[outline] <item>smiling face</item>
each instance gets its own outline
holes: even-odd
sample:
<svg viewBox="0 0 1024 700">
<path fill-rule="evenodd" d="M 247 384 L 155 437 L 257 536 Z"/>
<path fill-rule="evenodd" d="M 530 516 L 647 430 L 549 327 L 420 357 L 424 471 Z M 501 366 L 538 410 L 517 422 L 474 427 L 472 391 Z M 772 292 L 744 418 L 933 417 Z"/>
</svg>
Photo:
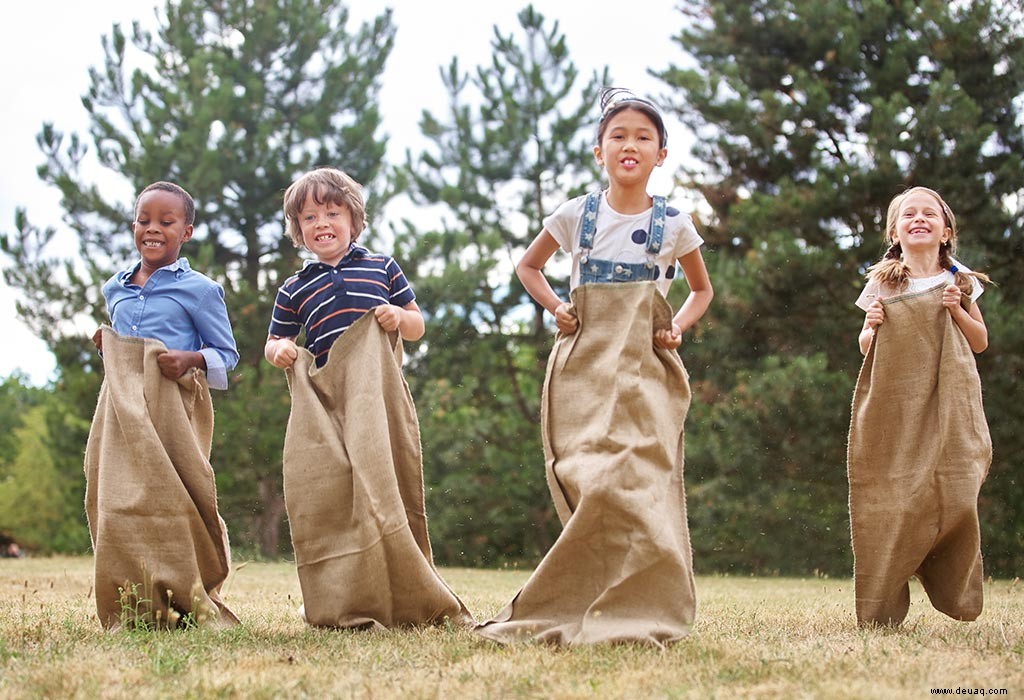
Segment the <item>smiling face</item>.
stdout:
<svg viewBox="0 0 1024 700">
<path fill-rule="evenodd" d="M 320 262 L 334 266 L 347 254 L 353 240 L 353 222 L 350 210 L 344 205 L 328 201 L 318 202 L 312 196 L 308 196 L 298 214 L 297 219 L 304 246 L 312 252 Z"/>
<path fill-rule="evenodd" d="M 925 191 L 912 191 L 900 203 L 892 226 L 889 232 L 892 242 L 898 241 L 904 251 L 920 250 L 925 251 L 938 250 L 940 245 L 950 239 L 953 233 L 941 204 L 936 197 Z"/>
<path fill-rule="evenodd" d="M 599 164 L 605 168 L 613 185 L 624 186 L 640 184 L 645 186 L 654 168 L 662 164 L 667 154 L 667 149 L 660 146 L 660 133 L 655 123 L 645 114 L 637 109 L 626 108 L 611 117 L 603 132 L 600 144 L 594 147 L 594 154 Z"/>
<path fill-rule="evenodd" d="M 133 229 L 135 245 L 141 256 L 143 269 L 150 272 L 175 262 L 178 258 L 183 243 L 192 237 L 193 226 L 187 223 L 184 201 L 180 195 L 163 189 L 153 189 L 143 193 L 137 200 Z"/>
</svg>

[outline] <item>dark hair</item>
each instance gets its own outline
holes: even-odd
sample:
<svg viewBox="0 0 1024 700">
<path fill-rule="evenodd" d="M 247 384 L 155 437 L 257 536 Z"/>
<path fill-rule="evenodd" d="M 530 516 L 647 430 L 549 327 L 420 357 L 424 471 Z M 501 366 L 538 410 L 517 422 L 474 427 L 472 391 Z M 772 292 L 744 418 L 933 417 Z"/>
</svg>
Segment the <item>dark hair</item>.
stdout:
<svg viewBox="0 0 1024 700">
<path fill-rule="evenodd" d="M 156 190 L 165 191 L 177 195 L 182 201 L 185 218 L 185 224 L 189 226 L 194 225 L 195 215 L 195 204 L 191 195 L 180 186 L 174 183 L 165 181 L 157 181 L 144 188 L 138 195 L 135 202 L 134 215 L 137 219 L 138 208 L 139 202 L 144 194 Z"/>
<path fill-rule="evenodd" d="M 306 173 L 288 187 L 283 197 L 283 208 L 286 220 L 286 233 L 297 248 L 303 247 L 303 239 L 298 220 L 299 214 L 309 196 L 318 204 L 330 203 L 347 208 L 350 213 L 352 221 L 352 241 L 357 240 L 365 225 L 365 208 L 360 189 L 361 185 L 345 172 L 335 168 L 321 167 Z"/>
<path fill-rule="evenodd" d="M 605 87 L 601 90 L 599 102 L 602 114 L 597 129 L 597 143 L 600 144 L 609 121 L 617 114 L 627 109 L 633 109 L 642 113 L 650 119 L 655 125 L 659 134 L 659 148 L 665 148 L 667 144 L 667 133 L 663 119 L 658 108 L 653 102 L 639 97 L 626 88 L 616 87 Z"/>
</svg>

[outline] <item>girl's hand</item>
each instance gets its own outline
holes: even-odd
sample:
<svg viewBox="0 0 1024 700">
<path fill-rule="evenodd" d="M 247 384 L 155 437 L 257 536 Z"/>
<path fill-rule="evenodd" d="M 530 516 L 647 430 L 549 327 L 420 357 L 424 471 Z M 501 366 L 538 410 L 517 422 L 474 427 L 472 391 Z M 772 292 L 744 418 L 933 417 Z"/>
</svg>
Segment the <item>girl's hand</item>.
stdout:
<svg viewBox="0 0 1024 700">
<path fill-rule="evenodd" d="M 866 312 L 865 321 L 865 328 L 876 329 L 885 319 L 885 313 L 881 298 L 877 297 L 869 306 Z"/>
<path fill-rule="evenodd" d="M 942 298 L 942 305 L 953 312 L 961 303 L 962 291 L 954 284 L 949 284 L 944 288 Z"/>
<path fill-rule="evenodd" d="M 654 336 L 654 345 L 660 348 L 673 350 L 679 347 L 681 343 L 682 330 L 674 321 L 670 329 L 661 329 L 657 331 Z"/>
<path fill-rule="evenodd" d="M 564 302 L 555 309 L 555 318 L 558 331 L 564 334 L 570 334 L 575 333 L 578 327 L 578 319 L 575 314 L 571 312 L 571 304 Z"/>
<path fill-rule="evenodd" d="M 102 352 L 102 328 L 98 328 L 92 337 L 92 341 L 97 349 L 98 351 Z"/>
<path fill-rule="evenodd" d="M 289 338 L 279 338 L 268 341 L 268 345 L 272 343 L 265 355 L 272 365 L 281 369 L 286 369 L 292 366 L 297 358 L 297 347 L 294 341 Z"/>
<path fill-rule="evenodd" d="M 401 322 L 402 314 L 402 309 L 397 306 L 389 304 L 383 304 L 374 308 L 375 317 L 380 326 L 387 332 L 392 332 L 398 330 Z"/>
</svg>

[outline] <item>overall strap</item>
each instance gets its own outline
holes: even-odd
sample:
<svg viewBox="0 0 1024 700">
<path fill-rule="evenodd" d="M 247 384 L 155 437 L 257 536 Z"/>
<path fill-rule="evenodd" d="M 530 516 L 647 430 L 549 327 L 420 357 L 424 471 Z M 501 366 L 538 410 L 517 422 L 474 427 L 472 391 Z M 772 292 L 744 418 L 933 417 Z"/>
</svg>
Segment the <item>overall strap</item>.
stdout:
<svg viewBox="0 0 1024 700">
<path fill-rule="evenodd" d="M 666 221 L 666 198 L 663 196 L 653 196 L 653 201 L 651 221 L 649 227 L 649 234 L 647 248 L 647 253 L 652 257 L 656 258 L 661 249 Z"/>
<path fill-rule="evenodd" d="M 601 189 L 588 193 L 585 203 L 583 215 L 581 219 L 579 236 L 580 248 L 584 250 L 584 258 L 588 255 L 589 251 L 593 246 L 594 237 L 596 230 L 596 220 L 601 197 Z"/>
</svg>

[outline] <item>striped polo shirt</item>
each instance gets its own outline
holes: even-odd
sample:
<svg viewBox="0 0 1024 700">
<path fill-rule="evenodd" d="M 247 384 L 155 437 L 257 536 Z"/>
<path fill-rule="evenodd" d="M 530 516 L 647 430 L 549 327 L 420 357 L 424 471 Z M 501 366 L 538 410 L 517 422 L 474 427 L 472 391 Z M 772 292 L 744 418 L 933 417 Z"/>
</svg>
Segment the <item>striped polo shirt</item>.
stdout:
<svg viewBox="0 0 1024 700">
<path fill-rule="evenodd" d="M 373 253 L 354 244 L 343 259 L 334 267 L 318 261 L 307 261 L 301 270 L 285 281 L 278 291 L 268 333 L 273 336 L 294 338 L 305 329 L 305 347 L 315 356 L 317 367 L 324 366 L 330 347 L 336 339 L 367 311 L 382 304 L 391 304 L 402 307 L 415 300 L 415 295 L 404 274 L 394 259 L 388 256 Z"/>
</svg>

